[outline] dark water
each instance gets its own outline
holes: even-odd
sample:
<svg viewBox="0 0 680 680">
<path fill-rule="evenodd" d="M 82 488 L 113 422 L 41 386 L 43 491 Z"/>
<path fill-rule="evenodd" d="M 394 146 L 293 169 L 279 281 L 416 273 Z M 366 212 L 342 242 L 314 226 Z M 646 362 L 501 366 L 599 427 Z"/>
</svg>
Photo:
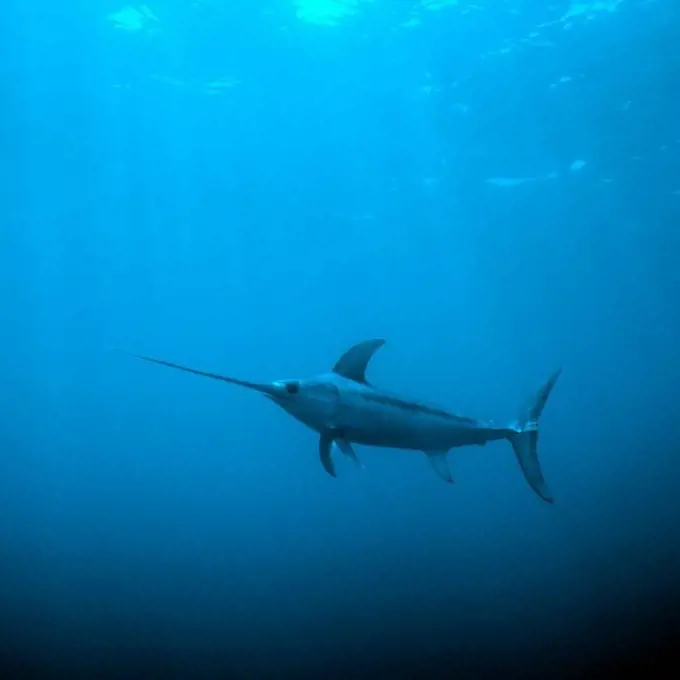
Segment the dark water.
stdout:
<svg viewBox="0 0 680 680">
<path fill-rule="evenodd" d="M 114 22 L 123 2 L 5 1 L 0 39 L 0 656 L 6 677 L 160 678 L 579 677 L 637 666 L 653 678 L 671 658 L 679 624 L 680 341 L 680 9 L 670 0 L 594 3 L 589 9 L 564 1 L 481 0 L 428 10 L 409 0 L 367 1 L 331 26 L 293 0 L 155 1 Z M 550 507 L 528 489 L 507 442 L 456 451 L 449 455 L 456 485 L 443 484 L 420 453 L 358 448 L 364 471 L 340 458 L 334 480 L 319 465 L 316 436 L 252 392 L 134 361 L 111 350 L 116 346 L 255 381 L 327 371 L 349 345 L 372 336 L 389 340 L 369 368 L 371 381 L 475 417 L 507 419 L 558 365 L 565 369 L 541 420 L 540 460 L 557 501 Z"/>
</svg>

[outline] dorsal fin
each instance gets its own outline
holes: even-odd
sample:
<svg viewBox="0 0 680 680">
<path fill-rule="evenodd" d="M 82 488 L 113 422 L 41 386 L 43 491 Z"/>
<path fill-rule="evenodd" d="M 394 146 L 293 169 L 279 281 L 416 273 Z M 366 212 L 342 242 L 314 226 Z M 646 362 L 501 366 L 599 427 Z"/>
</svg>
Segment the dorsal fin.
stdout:
<svg viewBox="0 0 680 680">
<path fill-rule="evenodd" d="M 385 340 L 381 339 L 373 339 L 358 344 L 352 347 L 344 353 L 333 368 L 333 372 L 346 378 L 361 383 L 366 384 L 365 372 L 368 364 L 374 353 L 385 344 Z"/>
</svg>

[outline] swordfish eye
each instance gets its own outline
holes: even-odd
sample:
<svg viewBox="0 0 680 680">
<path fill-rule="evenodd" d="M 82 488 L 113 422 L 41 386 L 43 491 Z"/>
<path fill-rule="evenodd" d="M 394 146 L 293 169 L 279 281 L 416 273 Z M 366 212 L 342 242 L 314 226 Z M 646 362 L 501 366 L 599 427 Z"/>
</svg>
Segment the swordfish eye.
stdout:
<svg viewBox="0 0 680 680">
<path fill-rule="evenodd" d="M 296 381 L 290 381 L 285 384 L 285 389 L 288 394 L 293 395 L 298 394 L 300 389 L 300 384 Z"/>
</svg>

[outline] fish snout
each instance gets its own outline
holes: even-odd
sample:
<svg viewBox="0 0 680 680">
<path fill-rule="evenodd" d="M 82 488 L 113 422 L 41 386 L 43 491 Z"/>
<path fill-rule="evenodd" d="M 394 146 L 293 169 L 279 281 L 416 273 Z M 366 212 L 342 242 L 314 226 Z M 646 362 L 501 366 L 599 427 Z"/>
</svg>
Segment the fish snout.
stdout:
<svg viewBox="0 0 680 680">
<path fill-rule="evenodd" d="M 282 380 L 271 383 L 267 392 L 274 400 L 290 400 L 300 393 L 300 383 L 296 380 Z"/>
</svg>

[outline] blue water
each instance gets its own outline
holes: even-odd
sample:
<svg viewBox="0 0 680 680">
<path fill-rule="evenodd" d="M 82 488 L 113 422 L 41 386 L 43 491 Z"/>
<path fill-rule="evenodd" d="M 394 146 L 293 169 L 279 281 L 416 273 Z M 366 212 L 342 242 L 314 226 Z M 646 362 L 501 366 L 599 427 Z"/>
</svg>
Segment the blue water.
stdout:
<svg viewBox="0 0 680 680">
<path fill-rule="evenodd" d="M 680 7 L 669 0 L 468 2 L 236 0 L 229 2 L 150 0 L 146 6 L 110 1 L 5 0 L 0 59 L 0 660 L 13 677 L 379 677 L 552 677 L 586 672 L 631 656 L 638 660 L 679 631 L 680 563 L 680 362 L 680 99 L 678 95 Z M 326 372 L 350 345 L 375 336 L 388 339 L 368 369 L 372 383 L 480 418 L 511 419 L 525 399 L 560 365 L 564 370 L 541 420 L 540 458 L 556 503 L 548 506 L 528 487 L 507 442 L 450 453 L 455 486 L 442 483 L 421 453 L 358 448 L 364 471 L 339 458 L 335 480 L 319 465 L 316 436 L 255 393 L 133 360 L 112 350 L 118 347 L 258 382 Z"/>
</svg>

